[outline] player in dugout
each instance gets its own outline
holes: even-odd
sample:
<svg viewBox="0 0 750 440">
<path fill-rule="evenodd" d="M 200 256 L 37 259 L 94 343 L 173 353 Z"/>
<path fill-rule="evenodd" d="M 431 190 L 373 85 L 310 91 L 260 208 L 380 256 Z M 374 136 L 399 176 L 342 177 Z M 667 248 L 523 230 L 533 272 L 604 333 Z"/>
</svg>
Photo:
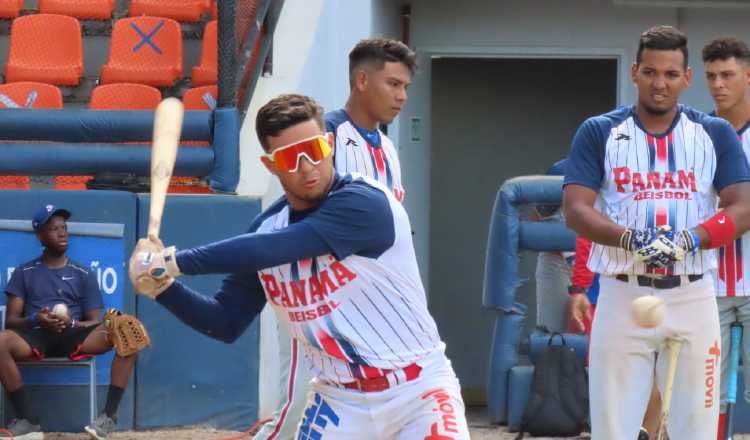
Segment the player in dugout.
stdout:
<svg viewBox="0 0 750 440">
<path fill-rule="evenodd" d="M 387 187 L 365 176 L 335 173 L 332 161 L 332 149 L 326 137 L 322 108 L 311 99 L 300 95 L 283 95 L 262 106 L 256 118 L 256 132 L 266 152 L 262 159 L 269 171 L 279 179 L 286 195 L 253 221 L 247 234 L 179 252 L 148 240 L 140 240 L 130 260 L 130 280 L 151 276 L 154 286 L 141 292 L 154 298 L 189 326 L 211 337 L 230 342 L 240 336 L 267 301 L 305 348 L 305 359 L 313 375 L 307 406 L 297 434 L 301 438 L 352 439 L 470 439 L 459 384 L 433 320 L 429 313 L 412 242 L 410 222 L 404 208 Z M 229 273 L 217 294 L 211 298 L 194 292 L 174 277 L 210 273 Z"/>
<path fill-rule="evenodd" d="M 6 330 L 0 332 L 0 379 L 17 417 L 0 433 L 0 438 L 12 438 L 16 440 L 42 440 L 44 436 L 37 416 L 32 410 L 16 361 L 40 360 L 46 357 L 65 357 L 78 360 L 106 353 L 113 349 L 113 338 L 101 318 L 103 302 L 96 276 L 89 268 L 72 260 L 66 255 L 69 241 L 67 221 L 71 216 L 70 211 L 47 204 L 39 209 L 33 218 L 32 227 L 43 248 L 42 255 L 19 266 L 14 270 L 5 290 L 7 298 Z M 116 428 L 117 410 L 136 361 L 136 354 L 124 355 L 117 352 L 112 363 L 111 380 L 104 410 L 94 422 L 84 428 L 91 438 L 103 440 Z"/>
</svg>

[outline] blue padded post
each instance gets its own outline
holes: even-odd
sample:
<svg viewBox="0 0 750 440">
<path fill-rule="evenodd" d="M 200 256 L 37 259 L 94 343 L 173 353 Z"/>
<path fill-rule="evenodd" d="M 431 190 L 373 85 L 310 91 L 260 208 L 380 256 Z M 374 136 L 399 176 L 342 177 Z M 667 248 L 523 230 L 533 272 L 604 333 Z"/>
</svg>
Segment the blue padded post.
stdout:
<svg viewBox="0 0 750 440">
<path fill-rule="evenodd" d="M 515 304 L 517 313 L 507 313 L 497 312 L 491 347 L 487 387 L 487 402 L 489 419 L 490 423 L 504 423 L 507 419 L 507 405 L 508 377 L 510 369 L 518 363 L 518 352 L 516 344 L 520 337 L 526 315 L 526 306 L 522 304 Z"/>
<path fill-rule="evenodd" d="M 487 393 L 489 418 L 491 423 L 503 423 L 507 421 L 508 395 L 508 378 L 510 369 L 518 363 L 518 348 L 527 306 L 516 302 L 516 291 L 522 281 L 518 274 L 519 250 L 572 250 L 575 246 L 575 235 L 560 224 L 521 222 L 519 218 L 518 206 L 527 203 L 560 203 L 562 196 L 562 176 L 524 176 L 507 180 L 498 191 L 491 218 L 485 266 L 483 293 L 483 307 L 496 310 L 497 314 L 491 350 Z"/>
<path fill-rule="evenodd" d="M 229 107 L 214 109 L 213 130 L 213 145 L 215 153 L 215 162 L 210 178 L 210 186 L 213 191 L 224 193 L 234 193 L 239 182 L 240 172 L 239 134 L 240 128 L 239 114 L 236 108 Z"/>
<path fill-rule="evenodd" d="M 509 373 L 508 398 L 508 417 L 507 424 L 509 432 L 518 432 L 521 427 L 523 419 L 523 414 L 527 405 L 534 371 L 534 367 L 530 365 L 519 365 L 511 368 Z"/>
<path fill-rule="evenodd" d="M 528 226 L 520 223 L 517 206 L 526 203 L 560 203 L 562 196 L 562 178 L 557 176 L 525 176 L 511 179 L 505 182 L 498 191 L 491 218 L 485 266 L 483 293 L 483 305 L 488 308 L 512 311 L 514 307 L 515 292 L 521 283 L 518 273 L 519 249 L 525 249 L 519 246 L 519 235 L 522 228 L 531 228 L 538 232 L 537 227 L 550 227 L 550 224 Z M 552 237 L 546 233 L 535 238 L 525 233 L 523 245 L 552 250 L 545 243 L 550 241 Z M 565 228 L 553 227 L 554 232 L 566 234 L 567 238 L 555 237 L 552 243 L 561 242 L 568 249 L 575 249 L 575 237 L 572 233 L 566 232 Z"/>
<path fill-rule="evenodd" d="M 0 175 L 87 175 L 105 171 L 133 173 L 144 176 L 150 175 L 151 145 L 85 143 L 14 143 L 0 143 Z M 206 176 L 212 171 L 214 160 L 214 150 L 209 148 L 181 147 L 178 151 L 174 172 L 175 176 Z"/>
<path fill-rule="evenodd" d="M 72 109 L 67 108 L 63 110 L 28 109 L 0 109 L 0 132 L 3 140 L 20 140 L 27 141 L 38 140 L 58 142 L 150 142 L 152 138 L 154 115 L 154 111 L 132 111 Z M 210 141 L 210 111 L 191 111 L 184 114 L 181 141 Z"/>
</svg>

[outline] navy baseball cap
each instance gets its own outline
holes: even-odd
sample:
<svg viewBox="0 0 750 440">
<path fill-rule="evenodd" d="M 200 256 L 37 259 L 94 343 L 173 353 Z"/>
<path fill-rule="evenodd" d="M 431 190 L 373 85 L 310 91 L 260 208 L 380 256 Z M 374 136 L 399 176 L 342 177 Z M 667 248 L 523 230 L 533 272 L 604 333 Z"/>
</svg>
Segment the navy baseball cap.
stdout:
<svg viewBox="0 0 750 440">
<path fill-rule="evenodd" d="M 57 215 L 61 215 L 66 221 L 71 217 L 71 213 L 67 210 L 60 208 L 56 208 L 53 204 L 48 204 L 41 208 L 36 213 L 33 218 L 32 224 L 34 231 L 40 230 L 43 225 L 47 223 L 52 216 Z"/>
</svg>

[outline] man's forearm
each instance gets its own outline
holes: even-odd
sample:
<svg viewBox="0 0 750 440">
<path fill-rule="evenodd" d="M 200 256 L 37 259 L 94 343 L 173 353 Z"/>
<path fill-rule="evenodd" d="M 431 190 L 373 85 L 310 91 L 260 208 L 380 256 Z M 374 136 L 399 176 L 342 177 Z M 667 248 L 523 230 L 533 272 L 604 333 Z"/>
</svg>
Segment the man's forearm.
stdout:
<svg viewBox="0 0 750 440">
<path fill-rule="evenodd" d="M 613 222 L 592 207 L 586 206 L 582 204 L 578 204 L 577 206 L 565 207 L 565 211 L 566 225 L 573 230 L 579 235 L 594 242 L 608 246 L 616 247 L 620 247 L 620 239 L 626 228 Z"/>
</svg>

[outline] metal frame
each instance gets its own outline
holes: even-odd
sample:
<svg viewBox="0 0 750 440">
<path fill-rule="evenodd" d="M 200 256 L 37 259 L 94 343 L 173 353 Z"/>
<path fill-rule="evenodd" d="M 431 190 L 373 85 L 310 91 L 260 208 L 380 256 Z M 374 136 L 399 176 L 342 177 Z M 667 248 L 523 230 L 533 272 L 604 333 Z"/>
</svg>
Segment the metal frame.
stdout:
<svg viewBox="0 0 750 440">
<path fill-rule="evenodd" d="M 89 417 L 91 424 L 95 420 L 97 407 L 96 378 L 96 365 L 95 356 L 89 359 L 74 361 L 67 358 L 61 357 L 46 358 L 40 361 L 30 361 L 16 362 L 19 368 L 31 367 L 50 368 L 89 368 Z M 5 399 L 4 395 L 0 394 L 0 421 L 5 422 Z M 2 320 L 0 323 L 0 329 L 5 330 L 6 305 L 0 305 L 0 316 Z M 0 385 L 0 393 L 4 390 L 1 383 Z"/>
</svg>

